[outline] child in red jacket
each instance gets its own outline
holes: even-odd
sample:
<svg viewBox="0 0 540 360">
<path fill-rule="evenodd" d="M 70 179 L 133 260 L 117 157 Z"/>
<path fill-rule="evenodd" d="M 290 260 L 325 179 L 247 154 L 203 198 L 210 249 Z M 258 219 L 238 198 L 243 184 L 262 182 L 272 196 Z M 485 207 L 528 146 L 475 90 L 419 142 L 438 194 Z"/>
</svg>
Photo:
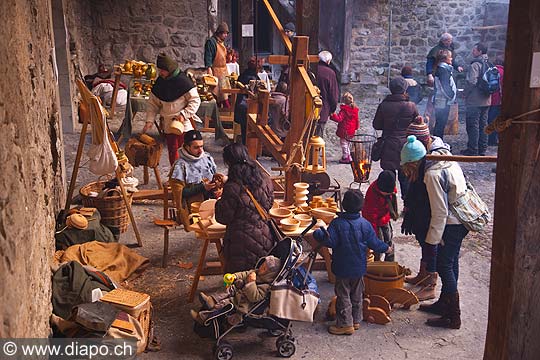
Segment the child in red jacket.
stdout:
<svg viewBox="0 0 540 360">
<path fill-rule="evenodd" d="M 330 119 L 338 123 L 336 134 L 340 139 L 340 144 L 343 152 L 342 158 L 339 162 L 343 164 L 348 164 L 352 161 L 350 153 L 349 140 L 355 133 L 355 132 L 359 127 L 359 110 L 355 103 L 352 94 L 347 92 L 342 95 L 342 102 L 339 113 L 333 113 L 330 117 Z"/>
<path fill-rule="evenodd" d="M 393 230 L 391 224 L 390 219 L 397 220 L 398 216 L 397 205 L 397 200 L 396 196 L 397 190 L 395 185 L 396 181 L 395 173 L 393 171 L 385 170 L 379 174 L 378 179 L 370 185 L 366 193 L 364 206 L 362 210 L 362 216 L 371 223 L 378 237 L 391 247 L 392 247 Z M 385 254 L 384 261 L 394 261 L 394 252 Z M 375 260 L 378 261 L 381 259 L 381 254 L 375 252 Z"/>
</svg>

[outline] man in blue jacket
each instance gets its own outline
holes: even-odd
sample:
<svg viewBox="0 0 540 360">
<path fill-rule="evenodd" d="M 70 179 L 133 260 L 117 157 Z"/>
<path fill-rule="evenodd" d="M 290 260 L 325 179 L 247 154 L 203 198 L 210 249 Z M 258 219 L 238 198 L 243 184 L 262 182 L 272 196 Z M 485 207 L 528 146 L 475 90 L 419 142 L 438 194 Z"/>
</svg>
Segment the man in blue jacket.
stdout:
<svg viewBox="0 0 540 360">
<path fill-rule="evenodd" d="M 363 280 L 367 267 L 367 252 L 368 248 L 378 253 L 391 253 L 392 249 L 382 241 L 378 239 L 371 224 L 360 215 L 364 200 L 362 193 L 358 190 L 348 190 L 343 197 L 342 205 L 345 212 L 340 213 L 330 224 L 327 230 L 323 228 L 316 230 L 313 235 L 315 239 L 323 245 L 332 248 L 332 270 L 336 277 L 335 286 L 335 293 L 337 297 L 336 306 L 336 325 L 331 325 L 328 329 L 329 333 L 337 335 L 351 335 L 359 328 L 362 317 L 362 304 Z"/>
</svg>

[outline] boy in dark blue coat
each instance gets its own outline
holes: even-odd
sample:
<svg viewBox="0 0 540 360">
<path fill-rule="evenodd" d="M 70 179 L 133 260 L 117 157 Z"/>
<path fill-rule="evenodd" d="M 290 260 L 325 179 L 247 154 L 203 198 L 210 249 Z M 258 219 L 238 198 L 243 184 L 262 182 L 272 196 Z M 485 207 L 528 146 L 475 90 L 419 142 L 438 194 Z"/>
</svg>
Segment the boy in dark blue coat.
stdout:
<svg viewBox="0 0 540 360">
<path fill-rule="evenodd" d="M 313 237 L 324 246 L 332 248 L 332 270 L 336 277 L 335 288 L 335 293 L 337 297 L 336 306 L 336 325 L 331 325 L 328 329 L 329 333 L 337 335 L 351 335 L 359 328 L 362 315 L 363 276 L 366 272 L 367 264 L 367 253 L 368 247 L 378 253 L 390 253 L 391 249 L 388 245 L 378 239 L 371 224 L 360 215 L 364 200 L 362 193 L 358 190 L 348 190 L 344 195 L 342 203 L 345 212 L 339 213 L 338 217 L 331 222 L 327 229 L 321 228 L 314 232 Z"/>
</svg>

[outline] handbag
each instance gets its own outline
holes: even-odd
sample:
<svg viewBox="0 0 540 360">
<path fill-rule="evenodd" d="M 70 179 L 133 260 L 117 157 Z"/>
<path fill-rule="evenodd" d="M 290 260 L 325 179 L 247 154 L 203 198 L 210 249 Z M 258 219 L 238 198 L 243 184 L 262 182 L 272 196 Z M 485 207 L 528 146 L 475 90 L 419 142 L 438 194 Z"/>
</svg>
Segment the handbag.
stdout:
<svg viewBox="0 0 540 360">
<path fill-rule="evenodd" d="M 384 147 L 384 139 L 383 137 L 379 137 L 375 143 L 373 145 L 371 151 L 371 157 L 372 161 L 379 161 L 381 158 Z"/>
<path fill-rule="evenodd" d="M 466 179 L 466 191 L 458 196 L 455 201 L 449 204 L 450 210 L 463 225 L 470 231 L 477 232 L 482 230 L 491 219 L 491 215 L 487 206 L 477 193 L 471 183 Z"/>
<path fill-rule="evenodd" d="M 270 306 L 268 312 L 271 315 L 284 319 L 309 322 L 313 322 L 314 313 L 319 302 L 319 294 L 313 290 L 307 289 L 301 290 L 293 286 L 294 285 L 286 280 L 271 286 L 270 293 Z"/>
<path fill-rule="evenodd" d="M 244 186 L 246 192 L 253 202 L 257 210 L 261 217 L 268 225 L 273 239 L 275 243 L 279 242 L 287 237 L 279 228 L 277 224 L 274 219 L 270 217 L 266 211 L 255 198 L 251 191 L 246 187 Z"/>
</svg>

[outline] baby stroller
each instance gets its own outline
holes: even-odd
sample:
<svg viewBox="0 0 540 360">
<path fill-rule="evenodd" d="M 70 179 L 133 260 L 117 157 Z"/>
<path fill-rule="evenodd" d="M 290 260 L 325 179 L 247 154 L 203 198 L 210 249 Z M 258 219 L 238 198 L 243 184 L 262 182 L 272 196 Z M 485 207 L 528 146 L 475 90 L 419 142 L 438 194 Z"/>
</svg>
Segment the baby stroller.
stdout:
<svg viewBox="0 0 540 360">
<path fill-rule="evenodd" d="M 233 304 L 229 304 L 223 308 L 214 316 L 205 320 L 204 326 L 212 329 L 212 335 L 216 340 L 213 350 L 214 358 L 218 360 L 230 360 L 233 356 L 233 346 L 223 339 L 234 330 L 243 327 L 250 327 L 266 329 L 273 336 L 277 336 L 276 345 L 280 357 L 290 357 L 296 352 L 296 343 L 291 330 L 292 320 L 275 316 L 268 314 L 272 290 L 271 289 L 264 299 L 254 304 L 246 314 L 242 314 L 239 322 L 227 328 L 225 324 L 227 323 L 226 318 L 236 312 Z M 293 284 L 296 289 L 308 292 L 318 299 L 319 295 L 313 290 L 316 286 L 310 274 L 312 266 L 316 256 L 316 248 L 308 254 L 308 261 L 305 269 L 300 269 L 302 265 L 299 260 L 302 256 L 302 238 L 317 222 L 314 218 L 311 223 L 301 234 L 298 241 L 288 237 L 277 243 L 269 254 L 281 259 L 282 267 L 270 285 L 287 282 Z M 313 281 L 308 290 L 308 280 Z M 261 264 L 261 259 L 256 266 L 257 269 Z"/>
</svg>

